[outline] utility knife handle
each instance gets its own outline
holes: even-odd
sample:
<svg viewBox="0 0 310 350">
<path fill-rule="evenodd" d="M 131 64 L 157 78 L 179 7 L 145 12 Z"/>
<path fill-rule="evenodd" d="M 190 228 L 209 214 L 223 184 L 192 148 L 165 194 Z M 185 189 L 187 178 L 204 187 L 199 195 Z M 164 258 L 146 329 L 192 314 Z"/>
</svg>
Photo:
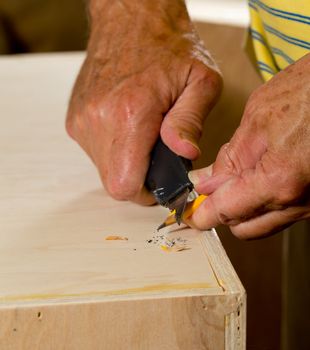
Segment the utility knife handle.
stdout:
<svg viewBox="0 0 310 350">
<path fill-rule="evenodd" d="M 188 172 L 192 169 L 192 165 L 191 161 L 175 154 L 166 146 L 160 138 L 159 138 L 151 154 L 151 163 L 146 178 L 146 186 L 154 195 L 158 203 L 163 206 L 168 207 L 172 200 L 187 189 L 191 190 L 193 189 L 193 185 L 188 177 Z"/>
</svg>

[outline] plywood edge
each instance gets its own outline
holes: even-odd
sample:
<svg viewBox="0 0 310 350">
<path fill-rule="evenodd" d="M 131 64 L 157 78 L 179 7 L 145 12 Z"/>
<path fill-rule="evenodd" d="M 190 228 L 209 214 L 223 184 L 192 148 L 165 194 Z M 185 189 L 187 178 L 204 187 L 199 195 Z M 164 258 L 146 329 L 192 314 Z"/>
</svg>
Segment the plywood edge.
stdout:
<svg viewBox="0 0 310 350">
<path fill-rule="evenodd" d="M 241 350 L 246 348 L 246 292 L 225 251 L 215 230 L 213 229 L 204 233 L 204 235 L 201 239 L 202 244 L 203 244 L 214 273 L 223 290 L 223 294 L 230 300 L 229 307 L 226 311 L 225 322 L 225 350 Z"/>
<path fill-rule="evenodd" d="M 13 308 L 17 306 L 59 305 L 69 304 L 78 304 L 87 302 L 92 303 L 118 301 L 158 299 L 172 298 L 189 297 L 198 297 L 216 294 L 218 293 L 218 288 L 209 288 L 208 284 L 200 283 L 192 284 L 171 284 L 149 285 L 139 288 L 123 289 L 111 291 L 100 291 L 71 294 L 60 294 L 20 295 L 12 297 L 0 297 L 0 309 Z M 208 294 L 205 293 L 207 289 Z"/>
<path fill-rule="evenodd" d="M 241 298 L 245 293 L 244 288 L 240 281 L 238 276 L 234 269 L 216 232 L 215 229 L 205 232 L 201 238 L 201 242 L 204 247 L 205 254 L 206 254 L 214 273 L 217 280 L 222 289 L 224 294 L 240 294 Z"/>
<path fill-rule="evenodd" d="M 246 350 L 246 297 L 245 293 L 240 297 L 239 295 L 236 299 L 235 307 L 233 311 L 225 316 L 225 350 Z"/>
</svg>

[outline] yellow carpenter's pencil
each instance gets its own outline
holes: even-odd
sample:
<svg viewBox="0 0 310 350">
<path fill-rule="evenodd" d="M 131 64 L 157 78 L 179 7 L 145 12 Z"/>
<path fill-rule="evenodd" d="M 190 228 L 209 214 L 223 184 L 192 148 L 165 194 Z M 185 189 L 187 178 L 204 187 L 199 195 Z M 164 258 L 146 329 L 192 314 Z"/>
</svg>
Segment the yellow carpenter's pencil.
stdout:
<svg viewBox="0 0 310 350">
<path fill-rule="evenodd" d="M 207 197 L 206 195 L 199 195 L 196 199 L 192 201 L 187 204 L 183 214 L 183 219 L 190 217 L 199 206 Z M 176 223 L 175 215 L 175 211 L 172 211 L 168 216 L 164 222 L 156 229 L 159 230 L 167 226 L 169 226 L 175 223 Z"/>
</svg>

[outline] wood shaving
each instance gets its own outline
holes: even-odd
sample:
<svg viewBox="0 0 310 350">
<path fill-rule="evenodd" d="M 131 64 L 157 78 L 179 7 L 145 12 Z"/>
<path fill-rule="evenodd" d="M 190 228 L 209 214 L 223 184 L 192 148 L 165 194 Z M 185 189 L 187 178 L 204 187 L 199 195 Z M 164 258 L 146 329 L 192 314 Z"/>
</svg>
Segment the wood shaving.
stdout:
<svg viewBox="0 0 310 350">
<path fill-rule="evenodd" d="M 128 238 L 124 236 L 114 235 L 110 235 L 106 237 L 105 236 L 105 240 L 126 240 L 127 242 Z"/>
<path fill-rule="evenodd" d="M 185 250 L 189 250 L 190 248 L 186 246 L 181 246 L 175 245 L 171 247 L 165 246 L 166 245 L 161 245 L 160 247 L 163 251 L 170 252 L 177 252 Z"/>
</svg>

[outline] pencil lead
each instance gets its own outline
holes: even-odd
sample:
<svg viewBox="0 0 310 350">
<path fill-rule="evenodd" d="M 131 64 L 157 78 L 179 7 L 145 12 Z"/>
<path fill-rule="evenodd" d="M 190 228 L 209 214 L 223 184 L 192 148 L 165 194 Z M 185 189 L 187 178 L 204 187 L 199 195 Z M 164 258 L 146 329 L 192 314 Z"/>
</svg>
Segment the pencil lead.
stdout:
<svg viewBox="0 0 310 350">
<path fill-rule="evenodd" d="M 161 230 L 162 228 L 166 227 L 166 223 L 165 222 L 163 223 L 162 224 L 158 226 L 157 231 Z"/>
</svg>

